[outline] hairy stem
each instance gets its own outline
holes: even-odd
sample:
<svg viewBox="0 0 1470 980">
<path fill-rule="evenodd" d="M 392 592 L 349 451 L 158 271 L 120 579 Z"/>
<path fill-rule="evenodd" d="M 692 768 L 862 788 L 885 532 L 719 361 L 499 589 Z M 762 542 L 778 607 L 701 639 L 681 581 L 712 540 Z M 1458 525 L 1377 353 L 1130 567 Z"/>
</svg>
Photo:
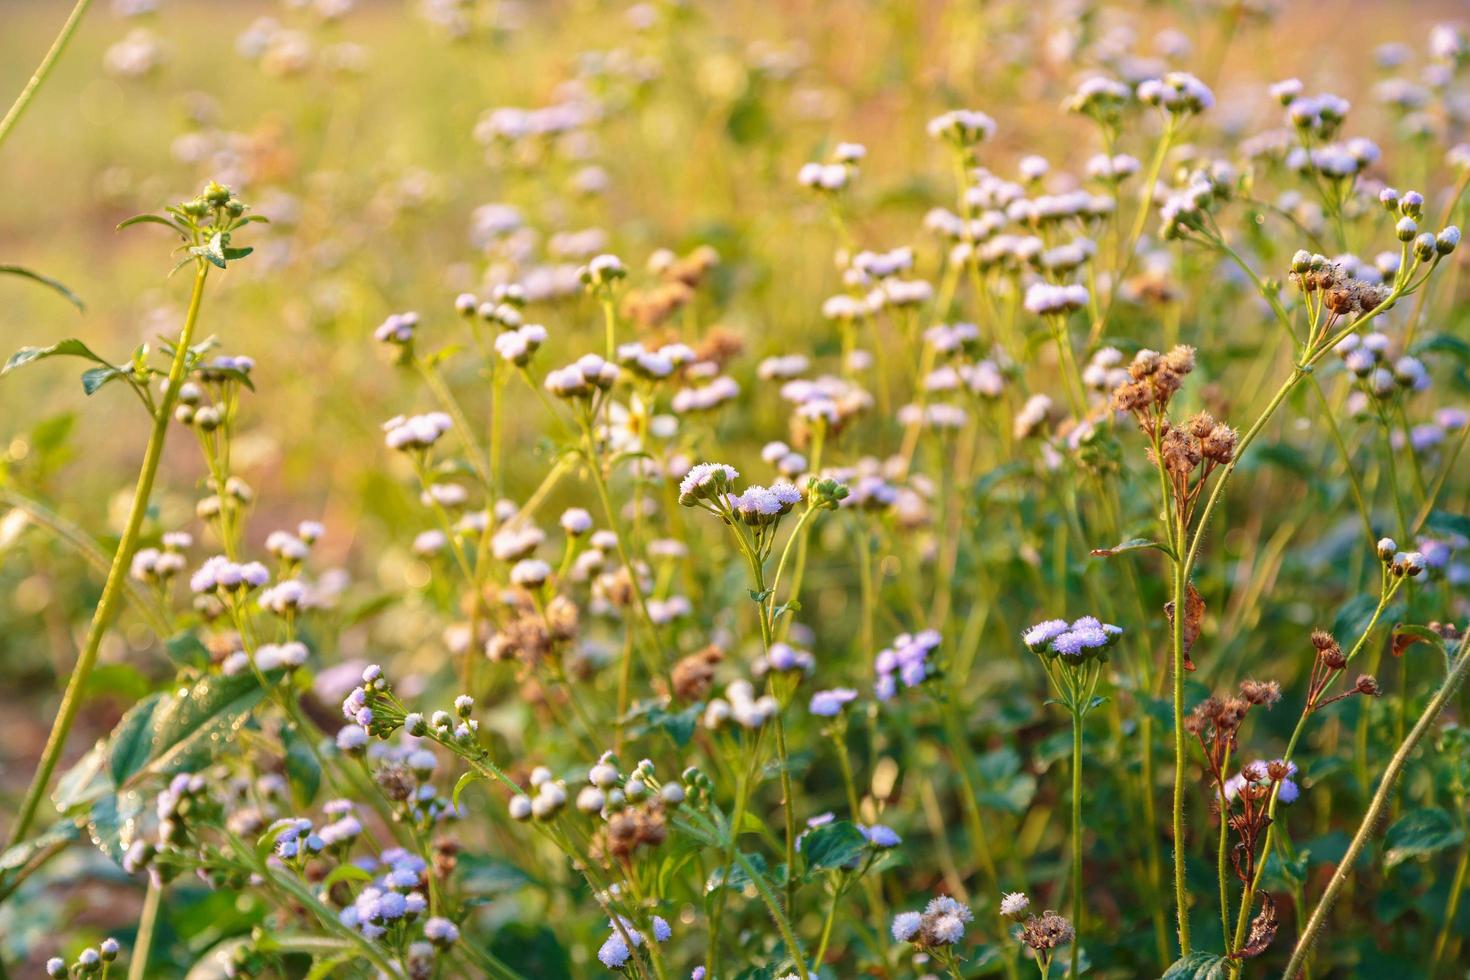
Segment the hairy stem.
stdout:
<svg viewBox="0 0 1470 980">
<path fill-rule="evenodd" d="M 22 841 L 31 828 L 82 702 L 84 688 L 95 666 L 101 642 L 122 598 L 130 564 L 142 529 L 178 392 L 183 383 L 189 348 L 197 322 L 209 265 L 199 260 L 187 314 L 176 346 L 163 397 L 157 408 L 126 524 L 80 654 L 64 693 L 60 708 L 49 735 L 39 764 L 11 832 L 11 844 Z"/>
<path fill-rule="evenodd" d="M 1470 645 L 1470 633 L 1456 651 L 1452 666 L 1444 681 L 1398 749 L 1385 770 L 1370 804 L 1348 849 L 1339 863 L 1328 885 L 1297 942 L 1283 975 L 1284 980 L 1293 980 L 1301 973 L 1307 958 L 1355 864 L 1389 804 L 1398 778 L 1418 744 L 1428 732 L 1447 703 L 1454 695 L 1470 669 L 1470 657 L 1466 654 Z"/>
</svg>

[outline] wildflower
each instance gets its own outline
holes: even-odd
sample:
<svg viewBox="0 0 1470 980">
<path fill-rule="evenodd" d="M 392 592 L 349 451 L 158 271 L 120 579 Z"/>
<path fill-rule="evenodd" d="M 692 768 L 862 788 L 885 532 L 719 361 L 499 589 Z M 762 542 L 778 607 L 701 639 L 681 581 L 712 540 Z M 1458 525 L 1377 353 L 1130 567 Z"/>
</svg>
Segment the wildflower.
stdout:
<svg viewBox="0 0 1470 980">
<path fill-rule="evenodd" d="M 889 849 L 899 846 L 902 842 L 902 838 L 891 828 L 882 824 L 859 825 L 858 829 L 873 847 L 881 849 Z"/>
<path fill-rule="evenodd" d="M 933 948 L 955 945 L 963 939 L 966 924 L 972 920 L 973 914 L 969 908 L 947 896 L 940 896 L 930 901 L 922 913 L 912 912 L 901 913 L 893 920 L 892 933 L 896 941 L 911 943 L 921 948 Z"/>
<path fill-rule="evenodd" d="M 452 419 L 441 411 L 407 417 L 398 416 L 383 424 L 386 444 L 389 448 L 401 450 L 424 450 L 430 448 L 447 432 L 453 427 Z"/>
<path fill-rule="evenodd" d="M 1037 315 L 1063 315 L 1086 306 L 1089 300 L 1089 292 L 1085 286 L 1077 285 L 1058 286 L 1039 282 L 1033 284 L 1027 289 L 1023 305 L 1027 311 Z"/>
<path fill-rule="evenodd" d="M 956 109 L 945 113 L 930 120 L 927 127 L 930 136 L 947 142 L 959 149 L 967 149 L 992 137 L 996 129 L 995 121 L 985 113 L 976 110 Z"/>
<path fill-rule="evenodd" d="M 1178 71 L 1165 74 L 1162 78 L 1146 80 L 1138 85 L 1136 92 L 1139 102 L 1160 107 L 1171 115 L 1184 116 L 1199 113 L 1214 106 L 1214 96 L 1210 89 L 1196 77 L 1187 73 Z"/>
<path fill-rule="evenodd" d="M 879 701 L 889 701 L 897 692 L 899 681 L 907 688 L 916 687 L 931 675 L 932 669 L 929 659 L 941 642 L 941 635 L 935 630 L 926 630 L 916 635 L 905 633 L 897 637 L 891 646 L 880 651 L 875 658 L 874 663 L 877 678 L 874 689 Z"/>
<path fill-rule="evenodd" d="M 450 920 L 440 917 L 434 917 L 427 920 L 424 925 L 424 937 L 437 947 L 444 948 L 451 946 L 459 940 L 459 930 Z"/>
<path fill-rule="evenodd" d="M 679 487 L 679 501 L 682 505 L 692 507 L 702 501 L 709 502 L 724 494 L 727 488 L 739 475 L 737 470 L 724 464 L 710 463 L 701 463 L 691 468 L 681 481 Z"/>
<path fill-rule="evenodd" d="M 1016 918 L 1023 914 L 1030 904 L 1028 896 L 1021 892 L 1013 892 L 1004 894 L 1000 903 L 999 909 L 1001 916 Z"/>
<path fill-rule="evenodd" d="M 858 697 L 858 692 L 849 688 L 836 688 L 816 692 L 810 700 L 809 709 L 813 715 L 825 717 L 833 717 L 840 714 L 844 706 Z"/>
</svg>

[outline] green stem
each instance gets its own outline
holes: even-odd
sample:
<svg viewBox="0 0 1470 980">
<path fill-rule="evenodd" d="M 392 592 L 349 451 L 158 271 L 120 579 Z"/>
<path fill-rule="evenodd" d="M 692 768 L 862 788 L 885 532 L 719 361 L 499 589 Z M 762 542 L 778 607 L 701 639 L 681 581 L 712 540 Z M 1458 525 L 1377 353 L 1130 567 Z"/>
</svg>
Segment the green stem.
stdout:
<svg viewBox="0 0 1470 980">
<path fill-rule="evenodd" d="M 1470 633 L 1460 643 L 1451 668 L 1444 681 L 1396 752 L 1382 776 L 1377 790 L 1346 853 L 1340 861 L 1326 889 L 1313 912 L 1294 949 L 1283 975 L 1283 980 L 1292 980 L 1300 974 L 1310 951 L 1325 923 L 1327 917 L 1391 799 L 1394 787 L 1411 754 L 1435 722 L 1438 716 L 1463 681 L 1470 668 Z"/>
<path fill-rule="evenodd" d="M 160 883 L 150 876 L 127 974 L 128 980 L 143 980 L 147 975 L 147 969 L 152 943 L 156 930 L 157 920 L 163 889 Z"/>
<path fill-rule="evenodd" d="M 1465 889 L 1467 874 L 1470 869 L 1470 847 L 1462 848 L 1453 879 L 1440 930 L 1437 937 L 1428 974 L 1429 980 L 1433 980 L 1436 975 L 1449 941 L 1452 925 L 1457 915 L 1460 898 Z"/>
<path fill-rule="evenodd" d="M 0 145 L 3 145 L 8 136 L 30 104 L 40 87 L 49 75 L 75 33 L 92 0 L 78 0 L 47 53 L 0 123 Z"/>
<path fill-rule="evenodd" d="M 1082 797 L 1081 771 L 1082 767 L 1082 712 L 1075 707 L 1072 713 L 1072 752 L 1072 811 L 1071 816 L 1072 856 L 1072 921 L 1076 934 L 1071 944 L 1070 956 L 1071 976 L 1075 978 L 1079 976 L 1079 961 L 1081 940 L 1083 907 L 1082 898 L 1082 827 L 1081 823 Z"/>
<path fill-rule="evenodd" d="M 130 563 L 142 529 L 178 392 L 183 383 L 190 345 L 198 317 L 209 265 L 199 260 L 187 314 L 179 337 L 163 397 L 156 412 L 125 528 L 113 558 L 113 562 L 89 628 L 83 648 L 71 675 L 37 769 L 11 832 L 11 844 L 22 841 L 31 828 L 82 702 L 84 688 L 95 666 L 102 639 L 122 598 Z"/>
</svg>

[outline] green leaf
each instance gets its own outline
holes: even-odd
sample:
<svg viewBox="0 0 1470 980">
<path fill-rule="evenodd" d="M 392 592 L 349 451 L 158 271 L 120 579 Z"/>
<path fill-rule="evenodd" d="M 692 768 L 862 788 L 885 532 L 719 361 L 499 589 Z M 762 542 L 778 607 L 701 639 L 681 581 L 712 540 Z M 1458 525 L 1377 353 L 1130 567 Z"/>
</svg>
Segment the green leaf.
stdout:
<svg viewBox="0 0 1470 980">
<path fill-rule="evenodd" d="M 114 728 L 109 739 L 107 768 L 114 785 L 121 786 L 129 776 L 143 768 L 149 760 L 153 736 L 152 725 L 153 717 L 165 695 L 160 692 L 152 695 L 137 704 L 127 712 Z"/>
<path fill-rule="evenodd" d="M 94 845 L 120 866 L 125 854 L 140 834 L 142 819 L 148 808 L 149 799 L 139 792 L 130 790 L 102 797 L 92 806 L 87 823 L 87 832 Z"/>
<path fill-rule="evenodd" d="M 80 312 L 85 312 L 85 306 L 81 299 L 70 289 L 62 283 L 55 279 L 18 265 L 0 264 L 0 274 L 6 274 L 13 275 L 31 280 L 47 287 L 58 293 L 74 305 Z"/>
<path fill-rule="evenodd" d="M 100 740 L 76 763 L 62 775 L 52 796 L 52 800 L 59 812 L 68 813 L 105 795 L 111 790 L 111 784 L 106 774 L 108 755 L 108 742 L 105 738 Z"/>
<path fill-rule="evenodd" d="M 121 230 L 133 226 L 148 223 L 162 225 L 174 231 L 182 236 L 186 233 L 178 224 L 157 214 L 147 213 L 133 216 L 118 224 L 116 230 Z"/>
<path fill-rule="evenodd" d="M 1195 951 L 1174 962 L 1163 975 L 1161 980 L 1225 980 L 1229 976 L 1230 960 L 1223 955 L 1207 952 Z"/>
<path fill-rule="evenodd" d="M 1470 538 L 1470 516 L 1449 513 L 1442 510 L 1431 510 L 1424 523 L 1426 528 L 1439 534 L 1456 535 L 1461 537 Z"/>
<path fill-rule="evenodd" d="M 731 864 L 727 875 L 724 868 L 718 867 L 711 873 L 706 883 L 706 895 L 724 887 L 737 891 L 741 891 L 754 884 L 750 876 L 740 862 L 736 861 Z M 763 856 L 755 853 L 741 852 L 745 862 L 757 874 L 768 878 L 767 865 Z"/>
<path fill-rule="evenodd" d="M 866 838 L 851 821 L 837 821 L 820 827 L 804 835 L 801 840 L 801 854 L 805 858 L 808 868 L 813 871 L 827 871 L 836 870 L 856 864 L 866 852 L 869 846 Z"/>
<path fill-rule="evenodd" d="M 478 773 L 474 770 L 468 770 L 458 779 L 453 790 L 451 802 L 453 807 L 458 808 L 460 795 L 468 786 L 480 778 Z"/>
<path fill-rule="evenodd" d="M 350 863 L 338 864 L 323 880 L 319 889 L 325 892 L 340 881 L 368 882 L 373 880 L 372 874 L 361 867 Z"/>
<path fill-rule="evenodd" d="M 1095 557 L 1112 557 L 1129 552 L 1151 549 L 1160 551 L 1178 561 L 1177 555 L 1173 549 L 1167 545 L 1157 541 L 1141 538 L 1134 538 L 1123 541 L 1111 548 L 1093 549 L 1090 554 Z"/>
<path fill-rule="evenodd" d="M 85 394 L 90 396 L 109 382 L 121 379 L 125 380 L 131 377 L 131 366 L 121 367 L 107 366 L 89 369 L 82 374 L 81 379 Z"/>
<path fill-rule="evenodd" d="M 216 675 L 203 678 L 188 687 L 153 702 L 146 725 L 129 722 L 135 712 L 129 713 L 114 732 L 114 742 L 109 754 L 109 771 L 116 785 L 120 786 L 144 771 L 167 774 L 183 771 L 211 757 L 238 729 L 264 694 L 253 672 L 244 672 L 232 676 Z"/>
<path fill-rule="evenodd" d="M 193 632 L 181 632 L 165 640 L 165 649 L 170 660 L 178 666 L 202 667 L 210 663 L 210 652 Z"/>
<path fill-rule="evenodd" d="M 497 929 L 490 944 L 490 952 L 506 966 L 526 977 L 574 977 L 570 956 L 560 943 L 552 929 L 545 925 L 521 923 L 509 923 Z"/>
<path fill-rule="evenodd" d="M 13 879 L 33 861 L 38 859 L 51 848 L 77 840 L 80 836 L 80 831 L 74 821 L 68 819 L 57 822 L 45 831 L 30 839 L 16 844 L 0 854 L 0 896 L 5 895 L 11 889 Z"/>
<path fill-rule="evenodd" d="M 467 892 L 480 896 L 491 896 L 514 893 L 533 882 L 532 878 L 517 866 L 505 860 L 489 856 L 466 853 L 460 855 L 456 865 L 456 879 Z"/>
<path fill-rule="evenodd" d="M 105 367 L 112 368 L 111 364 L 91 350 L 86 344 L 76 338 L 70 338 L 47 347 L 22 347 L 14 353 L 0 370 L 0 377 L 18 368 L 37 361 L 56 356 L 72 356 L 81 357 L 95 362 Z"/>
<path fill-rule="evenodd" d="M 1364 632 L 1372 618 L 1378 603 L 1377 597 L 1366 594 L 1360 594 L 1350 599 L 1341 606 L 1335 615 L 1332 632 L 1343 643 L 1349 643 Z"/>
<path fill-rule="evenodd" d="M 1449 813 L 1440 808 L 1423 808 L 1404 815 L 1389 828 L 1385 836 L 1384 847 L 1385 868 L 1392 868 L 1408 859 L 1423 857 L 1460 844 L 1465 838 L 1465 831 L 1456 825 Z"/>
<path fill-rule="evenodd" d="M 293 728 L 287 730 L 284 768 L 295 801 L 301 809 L 308 808 L 316 796 L 321 784 L 323 774 L 316 756 L 307 740 L 307 736 Z"/>
</svg>

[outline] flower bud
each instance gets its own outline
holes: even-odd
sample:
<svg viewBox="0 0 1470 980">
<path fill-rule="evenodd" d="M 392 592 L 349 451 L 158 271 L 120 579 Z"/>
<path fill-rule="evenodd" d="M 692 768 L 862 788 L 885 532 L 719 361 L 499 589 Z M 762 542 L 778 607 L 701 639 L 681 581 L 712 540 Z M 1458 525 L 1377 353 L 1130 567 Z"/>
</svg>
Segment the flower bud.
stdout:
<svg viewBox="0 0 1470 980">
<path fill-rule="evenodd" d="M 1397 238 L 1401 242 L 1407 243 L 1413 241 L 1418 232 L 1418 225 L 1412 217 L 1405 216 L 1398 221 L 1395 229 Z"/>
</svg>

